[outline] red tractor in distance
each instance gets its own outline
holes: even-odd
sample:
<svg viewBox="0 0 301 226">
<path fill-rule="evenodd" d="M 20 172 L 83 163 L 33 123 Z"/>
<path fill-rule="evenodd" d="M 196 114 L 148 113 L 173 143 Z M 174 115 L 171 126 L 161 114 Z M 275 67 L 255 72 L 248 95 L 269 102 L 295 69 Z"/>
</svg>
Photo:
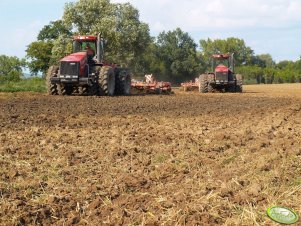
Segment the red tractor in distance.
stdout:
<svg viewBox="0 0 301 226">
<path fill-rule="evenodd" d="M 84 95 L 106 95 L 110 96 L 117 95 L 129 95 L 131 87 L 131 77 L 128 69 L 122 68 L 115 64 L 108 63 L 103 60 L 104 54 L 104 42 L 100 34 L 97 36 L 86 35 L 82 36 L 77 36 L 73 38 L 73 53 L 60 60 L 59 66 L 51 66 L 48 71 L 46 78 L 47 89 L 50 95 L 70 95 L 75 92 Z"/>
<path fill-rule="evenodd" d="M 210 93 L 215 91 L 236 92 L 242 92 L 242 75 L 234 73 L 234 53 L 230 54 L 216 54 L 212 56 L 212 72 L 206 73 L 199 76 L 199 92 L 204 93 Z"/>
</svg>

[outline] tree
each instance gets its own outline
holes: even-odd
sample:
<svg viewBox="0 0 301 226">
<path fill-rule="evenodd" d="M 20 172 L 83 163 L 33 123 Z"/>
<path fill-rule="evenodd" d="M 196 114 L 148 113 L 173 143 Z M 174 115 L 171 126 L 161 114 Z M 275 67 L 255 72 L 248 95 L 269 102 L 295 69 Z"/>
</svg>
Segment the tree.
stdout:
<svg viewBox="0 0 301 226">
<path fill-rule="evenodd" d="M 203 52 L 202 60 L 207 63 L 208 67 L 212 55 L 214 54 L 221 53 L 235 53 L 235 61 L 237 66 L 249 64 L 252 60 L 253 54 L 254 51 L 249 47 L 247 47 L 243 39 L 240 39 L 232 37 L 231 38 L 223 39 L 216 39 L 214 40 L 209 38 L 206 40 L 200 40 L 200 45 L 201 49 Z"/>
<path fill-rule="evenodd" d="M 60 59 L 64 58 L 63 57 L 72 53 L 72 41 L 70 37 L 63 35 L 62 35 L 57 38 L 57 39 L 53 41 L 53 47 L 51 50 L 51 54 L 50 65 L 57 65 Z"/>
<path fill-rule="evenodd" d="M 56 55 L 52 56 L 53 49 L 54 45 L 58 45 L 58 39 L 62 40 L 62 37 L 68 36 L 68 37 L 72 35 L 71 29 L 64 25 L 63 20 L 51 21 L 49 25 L 44 26 L 38 35 L 38 41 L 33 42 L 27 46 L 26 53 L 27 53 L 26 57 L 28 61 L 29 59 L 28 66 L 29 69 L 32 74 L 37 74 L 41 71 L 44 75 L 51 64 L 56 64 L 59 56 L 63 56 L 56 53 L 59 52 L 55 50 Z M 66 43 L 59 42 L 60 43 L 64 44 Z M 60 47 L 61 50 L 64 47 Z"/>
<path fill-rule="evenodd" d="M 20 80 L 21 76 L 23 75 L 22 72 L 22 67 L 25 67 L 25 60 L 23 59 L 20 60 L 20 59 L 14 56 L 12 57 L 13 56 L 0 55 L 0 81 L 16 81 Z"/>
<path fill-rule="evenodd" d="M 263 68 L 270 67 L 275 67 L 276 64 L 275 63 L 271 55 L 269 54 L 262 54 L 254 56 L 253 57 L 251 63 L 252 65 L 256 65 Z"/>
<path fill-rule="evenodd" d="M 63 21 L 66 25 L 71 27 L 77 34 L 94 34 L 101 33 L 104 38 L 108 40 L 108 43 L 106 49 L 107 54 L 106 59 L 114 62 L 119 62 L 128 65 L 134 64 L 135 60 L 140 58 L 143 53 L 143 50 L 150 44 L 151 40 L 149 33 L 149 26 L 139 20 L 139 12 L 130 3 L 120 4 L 113 4 L 108 0 L 80 0 L 75 2 L 67 3 L 64 10 Z"/>
<path fill-rule="evenodd" d="M 58 39 L 59 37 L 63 35 L 68 36 L 72 36 L 72 33 L 70 28 L 69 28 L 64 24 L 62 20 L 58 20 L 56 21 L 51 21 L 49 25 L 44 26 L 40 32 L 39 33 L 37 39 L 40 41 L 49 41 Z"/>
<path fill-rule="evenodd" d="M 161 74 L 163 74 L 165 78 L 167 78 L 174 82 L 179 83 L 183 81 L 192 79 L 196 76 L 199 71 L 199 67 L 200 65 L 198 61 L 196 49 L 197 46 L 193 39 L 189 35 L 188 33 L 184 32 L 179 28 L 173 31 L 165 32 L 160 33 L 157 39 L 156 46 L 157 44 L 156 54 L 158 58 L 163 64 L 165 68 L 161 68 Z"/>
<path fill-rule="evenodd" d="M 244 66 L 240 66 L 236 68 L 236 73 L 241 74 L 244 76 L 245 83 L 256 83 L 260 84 L 260 83 L 264 82 L 263 69 L 260 67 L 256 65 L 248 65 Z"/>
<path fill-rule="evenodd" d="M 301 61 L 299 60 L 295 62 L 286 60 L 284 61 L 280 61 L 276 66 L 278 70 L 276 74 L 276 78 L 280 83 L 283 82 L 301 82 L 301 67 L 300 69 Z"/>
<path fill-rule="evenodd" d="M 41 71 L 44 75 L 45 74 L 49 66 L 50 58 L 51 60 L 52 54 L 53 42 L 51 41 L 37 41 L 33 42 L 27 47 L 26 52 L 27 53 L 26 58 L 30 61 L 27 63 L 29 69 L 32 74 L 37 74 Z"/>
</svg>

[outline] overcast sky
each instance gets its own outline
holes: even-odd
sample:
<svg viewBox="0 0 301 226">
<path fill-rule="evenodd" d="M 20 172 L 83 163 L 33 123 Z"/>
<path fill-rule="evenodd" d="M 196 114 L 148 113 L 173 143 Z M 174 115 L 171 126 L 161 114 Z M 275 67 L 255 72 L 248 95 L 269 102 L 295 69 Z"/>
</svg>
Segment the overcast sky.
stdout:
<svg viewBox="0 0 301 226">
<path fill-rule="evenodd" d="M 217 38 L 237 37 L 245 40 L 246 44 L 252 48 L 256 54 L 270 53 L 276 61 L 287 60 L 296 60 L 300 59 L 301 53 L 301 44 L 300 40 L 301 34 L 301 0 L 185 0 L 112 0 L 112 2 L 129 2 L 139 10 L 141 20 L 149 24 L 152 36 L 156 36 L 162 31 L 174 30 L 175 28 L 179 27 L 184 31 L 189 33 L 198 44 L 200 39 Z M 66 0 L 0 0 L 0 18 L 1 22 L 0 49 L 0 54 L 13 55 L 24 58 L 26 46 L 36 39 L 39 30 L 50 22 L 61 18 Z"/>
</svg>

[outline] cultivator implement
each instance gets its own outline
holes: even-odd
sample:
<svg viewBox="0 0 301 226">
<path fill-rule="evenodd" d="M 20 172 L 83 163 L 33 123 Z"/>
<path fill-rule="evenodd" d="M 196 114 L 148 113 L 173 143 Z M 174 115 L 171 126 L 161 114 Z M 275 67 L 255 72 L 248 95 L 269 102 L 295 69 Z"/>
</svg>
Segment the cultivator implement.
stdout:
<svg viewBox="0 0 301 226">
<path fill-rule="evenodd" d="M 181 90 L 186 92 L 187 91 L 194 91 L 199 89 L 199 78 L 195 78 L 195 80 L 193 81 L 182 83 L 181 84 Z"/>
<path fill-rule="evenodd" d="M 150 94 L 170 94 L 171 92 L 171 83 L 169 82 L 162 82 L 164 81 L 159 82 L 158 83 L 153 75 L 145 75 L 145 83 L 144 81 L 140 81 L 133 79 L 131 83 L 132 91 L 134 92 Z"/>
</svg>

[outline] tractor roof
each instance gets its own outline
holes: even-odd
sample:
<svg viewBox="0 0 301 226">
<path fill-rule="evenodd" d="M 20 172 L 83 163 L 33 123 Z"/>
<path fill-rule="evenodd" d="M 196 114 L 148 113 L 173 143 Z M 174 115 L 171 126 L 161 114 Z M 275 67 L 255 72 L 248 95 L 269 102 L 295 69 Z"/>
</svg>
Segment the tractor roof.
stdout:
<svg viewBox="0 0 301 226">
<path fill-rule="evenodd" d="M 74 36 L 74 37 L 73 39 L 77 41 L 96 41 L 97 39 L 97 37 L 96 36 L 88 35 L 77 35 L 79 36 Z"/>
<path fill-rule="evenodd" d="M 215 54 L 211 56 L 214 58 L 217 59 L 226 59 L 230 58 L 230 54 Z"/>
</svg>

